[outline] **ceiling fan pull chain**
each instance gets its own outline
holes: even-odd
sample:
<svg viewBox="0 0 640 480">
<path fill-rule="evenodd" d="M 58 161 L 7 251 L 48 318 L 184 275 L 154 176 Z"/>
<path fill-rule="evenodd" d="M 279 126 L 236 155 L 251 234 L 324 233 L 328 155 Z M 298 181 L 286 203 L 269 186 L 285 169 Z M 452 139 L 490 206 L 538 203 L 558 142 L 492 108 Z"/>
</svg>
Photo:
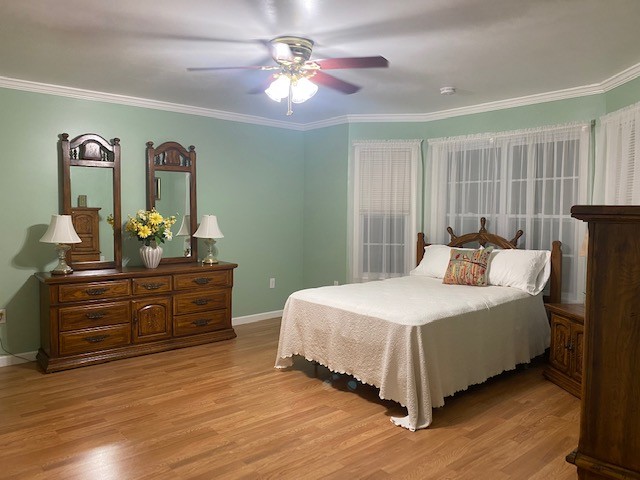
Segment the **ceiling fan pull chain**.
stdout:
<svg viewBox="0 0 640 480">
<path fill-rule="evenodd" d="M 290 82 L 289 85 L 289 90 L 287 99 L 287 103 L 288 107 L 286 115 L 289 116 L 293 114 L 292 107 L 292 82 Z"/>
</svg>

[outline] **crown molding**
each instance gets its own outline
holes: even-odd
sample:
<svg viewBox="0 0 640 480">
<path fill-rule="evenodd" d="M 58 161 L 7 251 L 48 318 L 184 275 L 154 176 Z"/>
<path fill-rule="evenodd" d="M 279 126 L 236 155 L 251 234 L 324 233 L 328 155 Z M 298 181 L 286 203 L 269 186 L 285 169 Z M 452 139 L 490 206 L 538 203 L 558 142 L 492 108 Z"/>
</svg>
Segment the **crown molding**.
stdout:
<svg viewBox="0 0 640 480">
<path fill-rule="evenodd" d="M 347 124 L 351 123 L 350 120 L 353 116 L 340 116 L 314 122 L 311 122 L 304 124 L 302 130 L 306 131 L 318 129 L 333 126 Z"/>
<path fill-rule="evenodd" d="M 10 78 L 0 76 L 0 87 L 17 90 L 67 97 L 77 99 L 102 102 L 151 109 L 214 118 L 223 120 L 296 130 L 302 130 L 305 125 L 269 119 L 263 117 L 241 114 L 193 106 L 116 94 L 81 89 Z"/>
<path fill-rule="evenodd" d="M 634 79 L 640 77 L 640 64 L 637 64 L 623 71 L 616 74 L 600 83 L 509 99 L 479 104 L 471 106 L 420 114 L 375 114 L 351 115 L 305 124 L 302 130 L 311 130 L 344 123 L 407 122 L 424 122 L 433 121 L 460 116 L 487 112 L 537 104 L 601 94 L 605 93 Z"/>
<path fill-rule="evenodd" d="M 602 82 L 601 84 L 604 91 L 607 92 L 639 77 L 640 75 L 640 63 L 630 67 L 623 71 L 618 73 L 607 79 Z"/>
<path fill-rule="evenodd" d="M 479 104 L 471 106 L 445 110 L 430 113 L 418 114 L 367 115 L 350 115 L 348 118 L 350 123 L 385 122 L 425 122 L 445 119 L 448 118 L 525 106 L 592 95 L 604 93 L 600 83 L 591 85 L 572 88 L 558 91 L 550 92 Z"/>
<path fill-rule="evenodd" d="M 35 82 L 0 76 L 0 88 L 5 88 L 68 97 L 77 99 L 117 104 L 213 118 L 230 121 L 300 131 L 307 131 L 339 125 L 355 123 L 396 122 L 427 122 L 460 116 L 500 110 L 605 93 L 630 81 L 640 77 L 640 63 L 614 75 L 600 83 L 486 103 L 428 113 L 412 114 L 357 114 L 334 117 L 320 121 L 301 124 L 269 119 L 264 117 L 248 115 L 148 99 Z"/>
</svg>

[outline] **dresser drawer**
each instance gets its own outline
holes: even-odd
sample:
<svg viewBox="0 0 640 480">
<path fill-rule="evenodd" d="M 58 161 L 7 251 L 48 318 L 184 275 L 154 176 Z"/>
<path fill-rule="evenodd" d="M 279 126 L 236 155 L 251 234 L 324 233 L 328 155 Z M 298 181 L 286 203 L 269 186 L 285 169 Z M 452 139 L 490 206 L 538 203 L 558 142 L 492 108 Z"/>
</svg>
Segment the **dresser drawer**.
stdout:
<svg viewBox="0 0 640 480">
<path fill-rule="evenodd" d="M 131 315 L 130 304 L 127 300 L 122 302 L 118 302 L 95 304 L 84 306 L 64 307 L 59 309 L 59 327 L 60 331 L 65 331 L 126 323 L 130 323 Z"/>
<path fill-rule="evenodd" d="M 175 290 L 184 290 L 207 286 L 232 286 L 232 270 L 214 271 L 207 271 L 203 269 L 202 272 L 191 274 L 178 274 L 174 275 Z"/>
<path fill-rule="evenodd" d="M 118 297 L 130 295 L 131 292 L 129 279 L 125 280 L 119 280 L 100 282 L 92 282 L 69 285 L 59 285 L 59 302 L 70 302 L 101 299 Z"/>
<path fill-rule="evenodd" d="M 135 295 L 153 293 L 161 293 L 171 291 L 171 276 L 157 276 L 159 277 L 135 278 L 132 280 L 133 284 L 133 294 Z"/>
<path fill-rule="evenodd" d="M 60 355 L 69 355 L 93 352 L 106 349 L 128 345 L 130 342 L 131 332 L 131 328 L 129 324 L 118 325 L 81 330 L 69 332 L 62 332 L 60 335 L 60 342 L 59 347 Z"/>
<path fill-rule="evenodd" d="M 174 298 L 174 314 L 178 315 L 226 308 L 229 302 L 230 294 L 228 290 L 209 290 L 205 291 L 185 294 L 177 294 Z"/>
<path fill-rule="evenodd" d="M 229 317 L 229 313 L 227 309 L 177 316 L 174 317 L 174 335 L 179 336 L 210 332 L 232 327 L 228 322 Z"/>
</svg>

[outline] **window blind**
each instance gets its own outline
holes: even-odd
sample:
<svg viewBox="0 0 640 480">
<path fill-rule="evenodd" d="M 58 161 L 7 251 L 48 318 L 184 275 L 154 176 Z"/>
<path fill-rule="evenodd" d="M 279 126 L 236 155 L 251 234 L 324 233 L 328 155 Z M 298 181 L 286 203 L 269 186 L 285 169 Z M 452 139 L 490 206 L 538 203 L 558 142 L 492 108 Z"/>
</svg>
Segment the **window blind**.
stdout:
<svg viewBox="0 0 640 480">
<path fill-rule="evenodd" d="M 419 179 L 420 140 L 408 141 L 378 141 L 354 142 L 353 155 L 350 161 L 350 193 L 349 264 L 351 281 L 359 282 L 404 275 L 415 266 L 415 243 L 417 231 Z"/>
</svg>

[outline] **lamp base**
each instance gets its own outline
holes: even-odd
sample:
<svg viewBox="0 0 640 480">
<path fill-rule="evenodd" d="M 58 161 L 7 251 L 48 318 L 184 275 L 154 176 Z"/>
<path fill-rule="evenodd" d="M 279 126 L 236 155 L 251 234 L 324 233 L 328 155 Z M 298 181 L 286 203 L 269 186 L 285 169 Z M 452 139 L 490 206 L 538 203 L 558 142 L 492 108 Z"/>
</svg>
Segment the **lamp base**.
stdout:
<svg viewBox="0 0 640 480">
<path fill-rule="evenodd" d="M 68 274 L 73 273 L 73 269 L 67 264 L 66 259 L 66 253 L 71 247 L 65 244 L 56 244 L 56 250 L 58 257 L 58 265 L 49 273 L 56 275 L 64 275 Z"/>
<path fill-rule="evenodd" d="M 202 261 L 203 264 L 215 264 L 219 263 L 218 259 L 212 255 L 207 255 Z"/>
<path fill-rule="evenodd" d="M 216 243 L 216 239 L 208 238 L 204 240 L 204 241 L 208 248 L 208 253 L 207 255 L 202 261 L 203 264 L 216 264 L 218 263 L 218 259 L 214 256 L 213 252 L 214 244 Z"/>
</svg>

